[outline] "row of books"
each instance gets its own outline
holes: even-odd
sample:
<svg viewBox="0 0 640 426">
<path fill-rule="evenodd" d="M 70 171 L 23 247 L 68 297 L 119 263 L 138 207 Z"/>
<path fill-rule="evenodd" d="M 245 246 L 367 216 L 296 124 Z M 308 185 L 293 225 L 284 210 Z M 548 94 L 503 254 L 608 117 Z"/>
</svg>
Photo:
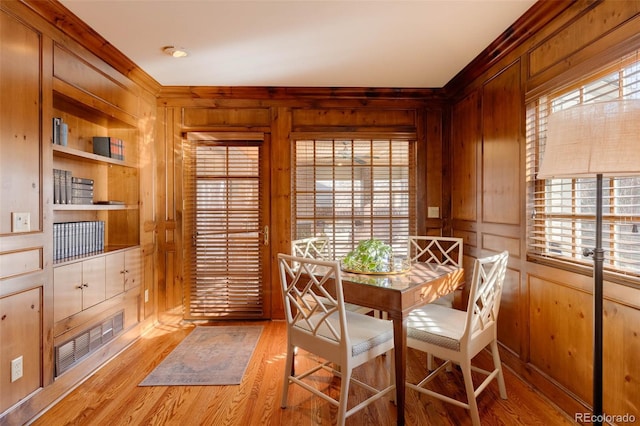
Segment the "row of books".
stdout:
<svg viewBox="0 0 640 426">
<path fill-rule="evenodd" d="M 61 117 L 53 117 L 53 143 L 58 145 L 67 146 L 68 136 L 68 127 L 67 123 L 65 123 Z"/>
<path fill-rule="evenodd" d="M 54 187 L 54 204 L 93 204 L 94 192 L 94 180 L 86 178 L 72 176 L 72 172 L 68 170 L 57 169 L 53 169 Z"/>
<path fill-rule="evenodd" d="M 124 152 L 125 149 L 123 140 L 114 137 L 102 136 L 93 136 L 93 153 L 99 155 L 119 160 L 124 160 L 125 157 Z"/>
<path fill-rule="evenodd" d="M 54 251 L 53 256 L 54 261 L 76 257 L 104 250 L 104 221 L 81 221 L 79 222 L 65 222 L 53 224 Z"/>
</svg>

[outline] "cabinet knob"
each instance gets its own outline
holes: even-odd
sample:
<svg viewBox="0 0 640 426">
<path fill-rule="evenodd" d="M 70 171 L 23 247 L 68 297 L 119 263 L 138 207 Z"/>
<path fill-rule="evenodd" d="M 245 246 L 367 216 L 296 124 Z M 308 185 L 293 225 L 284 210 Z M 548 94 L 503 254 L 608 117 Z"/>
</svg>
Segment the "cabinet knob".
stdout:
<svg viewBox="0 0 640 426">
<path fill-rule="evenodd" d="M 125 270 L 121 270 L 120 273 L 121 274 L 123 274 L 128 271 Z"/>
<path fill-rule="evenodd" d="M 86 283 L 85 282 L 82 286 L 85 288 L 88 288 L 90 286 Z"/>
</svg>

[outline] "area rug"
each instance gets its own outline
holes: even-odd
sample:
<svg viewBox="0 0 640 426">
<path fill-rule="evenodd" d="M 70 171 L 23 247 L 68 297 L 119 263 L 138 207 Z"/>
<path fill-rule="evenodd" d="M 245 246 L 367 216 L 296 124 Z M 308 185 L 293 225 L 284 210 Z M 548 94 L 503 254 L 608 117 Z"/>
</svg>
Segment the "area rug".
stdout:
<svg viewBox="0 0 640 426">
<path fill-rule="evenodd" d="M 212 385 L 236 385 L 240 383 L 250 360 L 262 331 L 263 326 L 198 326 L 141 382 L 138 386 L 174 386 L 187 385 L 191 386 Z"/>
</svg>

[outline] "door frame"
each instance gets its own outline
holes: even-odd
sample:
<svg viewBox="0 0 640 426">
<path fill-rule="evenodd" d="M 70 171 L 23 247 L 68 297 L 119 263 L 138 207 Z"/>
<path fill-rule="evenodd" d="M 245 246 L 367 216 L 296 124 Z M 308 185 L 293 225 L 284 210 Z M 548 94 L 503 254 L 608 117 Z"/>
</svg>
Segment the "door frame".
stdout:
<svg viewBox="0 0 640 426">
<path fill-rule="evenodd" d="M 261 200 L 262 205 L 259 229 L 264 231 L 266 226 L 268 234 L 268 243 L 265 245 L 265 235 L 262 231 L 263 243 L 261 253 L 262 271 L 261 278 L 261 286 L 263 305 L 262 316 L 249 317 L 245 319 L 270 319 L 272 314 L 271 259 L 272 236 L 271 231 L 271 192 L 270 157 L 271 135 L 265 132 L 218 131 L 183 132 L 182 187 L 182 215 L 181 226 L 182 234 L 181 238 L 183 258 L 182 262 L 183 288 L 183 315 L 185 319 L 199 320 L 208 318 L 204 316 L 200 317 L 191 317 L 188 307 L 188 299 L 190 295 L 190 284 L 187 282 L 190 276 L 189 269 L 191 264 L 188 258 L 189 249 L 192 245 L 193 234 L 187 228 L 188 222 L 184 219 L 188 211 L 184 194 L 185 187 L 188 183 L 185 175 L 186 163 L 189 159 L 185 156 L 185 150 L 189 149 L 188 144 L 192 141 L 209 141 L 233 143 L 235 141 L 260 141 L 259 173 Z M 222 320 L 242 320 L 243 318 L 235 316 L 228 317 L 212 317 L 209 319 Z"/>
</svg>

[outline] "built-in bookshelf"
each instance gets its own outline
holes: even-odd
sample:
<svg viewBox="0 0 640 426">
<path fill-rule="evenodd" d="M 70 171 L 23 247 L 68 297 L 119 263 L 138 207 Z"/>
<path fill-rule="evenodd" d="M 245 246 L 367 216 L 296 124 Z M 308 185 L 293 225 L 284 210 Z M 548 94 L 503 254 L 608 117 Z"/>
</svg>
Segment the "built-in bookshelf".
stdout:
<svg viewBox="0 0 640 426">
<path fill-rule="evenodd" d="M 56 136 L 52 142 L 54 198 L 53 203 L 54 229 L 74 229 L 75 224 L 99 223 L 103 224 L 92 234 L 95 241 L 76 240 L 54 241 L 54 247 L 64 247 L 63 253 L 71 253 L 67 256 L 54 252 L 54 263 L 59 264 L 76 259 L 80 256 L 91 256 L 101 253 L 139 245 L 139 171 L 137 147 L 138 130 L 133 121 L 116 118 L 110 109 L 114 106 L 104 105 L 102 110 L 91 104 L 85 104 L 82 99 L 73 99 L 65 92 L 69 87 L 59 83 L 53 93 L 53 134 L 55 135 L 60 124 L 64 122 L 64 136 Z M 113 156 L 118 158 L 111 158 L 111 151 L 104 152 L 93 144 L 106 139 L 114 142 Z M 93 247 L 85 251 L 79 246 L 74 248 L 75 241 L 83 247 Z"/>
</svg>

